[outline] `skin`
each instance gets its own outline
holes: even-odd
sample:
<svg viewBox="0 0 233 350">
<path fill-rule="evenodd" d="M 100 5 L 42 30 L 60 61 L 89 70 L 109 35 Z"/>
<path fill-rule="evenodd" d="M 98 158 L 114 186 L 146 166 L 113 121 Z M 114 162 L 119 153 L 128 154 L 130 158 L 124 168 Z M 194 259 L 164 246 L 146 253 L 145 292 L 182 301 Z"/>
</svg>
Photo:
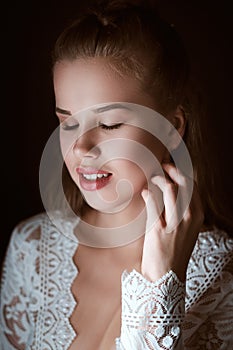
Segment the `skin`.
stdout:
<svg viewBox="0 0 233 350">
<path fill-rule="evenodd" d="M 74 328 L 79 335 L 69 350 L 79 346 L 88 350 L 94 347 L 101 350 L 114 349 L 114 339 L 119 336 L 120 326 L 120 277 L 123 270 L 135 268 L 151 281 L 156 281 L 167 272 L 172 269 L 181 281 L 185 281 L 187 265 L 203 221 L 203 211 L 195 183 L 191 202 L 180 223 L 177 215 L 172 215 L 172 210 L 175 206 L 178 184 L 185 192 L 191 180 L 187 178 L 176 169 L 171 163 L 166 163 L 169 158 L 165 148 L 157 139 L 150 140 L 147 133 L 132 126 L 123 126 L 116 130 L 104 131 L 97 127 L 83 134 L 81 138 L 75 141 L 73 147 L 67 148 L 63 145 L 64 156 L 67 167 L 73 179 L 79 188 L 80 184 L 75 169 L 81 164 L 87 165 L 98 164 L 98 157 L 104 154 L 104 147 L 100 147 L 102 142 L 123 137 L 137 142 L 151 149 L 162 167 L 166 175 L 157 174 L 150 179 L 150 185 L 154 185 L 163 194 L 164 204 L 164 210 L 161 216 L 158 210 L 157 196 L 148 188 L 147 180 L 144 173 L 134 164 L 128 160 L 105 158 L 105 169 L 115 175 L 111 184 L 100 190 L 101 196 L 97 196 L 96 191 L 89 193 L 80 188 L 90 206 L 84 213 L 83 221 L 98 227 L 105 227 L 110 228 L 119 226 L 119 222 L 126 224 L 130 222 L 143 210 L 145 211 L 144 219 L 139 222 L 140 228 L 145 235 L 137 240 L 125 246 L 108 249 L 101 249 L 80 245 L 74 257 L 74 261 L 79 270 L 79 275 L 72 288 L 73 295 L 81 302 L 70 319 Z M 109 102 L 127 102 L 139 104 L 156 110 L 156 100 L 141 90 L 140 84 L 132 77 L 119 76 L 108 65 L 106 59 L 98 58 L 93 58 L 88 60 L 61 61 L 54 66 L 54 88 L 57 108 L 67 111 L 57 113 L 61 123 L 65 122 L 69 116 L 93 105 Z M 185 127 L 185 120 L 182 109 L 178 105 L 176 110 L 166 116 L 182 137 Z M 115 189 L 117 183 L 122 177 L 131 181 L 133 190 L 130 194 L 130 199 L 122 192 L 117 200 Z M 93 297 L 96 302 L 96 323 L 90 324 L 91 316 L 88 311 L 88 305 Z M 92 326 L 99 329 L 99 333 L 90 340 L 90 335 L 86 330 Z M 106 213 L 106 204 L 107 200 L 110 205 L 113 214 Z M 153 226 L 149 225 L 156 214 L 159 218 Z M 107 309 L 105 313 L 97 306 L 105 304 Z M 88 121 L 84 119 L 81 124 L 85 131 Z M 95 293 L 91 292 L 95 284 Z"/>
</svg>

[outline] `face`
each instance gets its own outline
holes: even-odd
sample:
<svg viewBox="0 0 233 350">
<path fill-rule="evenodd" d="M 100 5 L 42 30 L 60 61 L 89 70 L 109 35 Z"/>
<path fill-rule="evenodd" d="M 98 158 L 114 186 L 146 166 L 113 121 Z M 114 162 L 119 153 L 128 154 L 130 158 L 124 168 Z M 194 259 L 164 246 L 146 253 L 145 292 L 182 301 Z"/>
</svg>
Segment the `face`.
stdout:
<svg viewBox="0 0 233 350">
<path fill-rule="evenodd" d="M 57 114 L 61 124 L 60 131 L 61 148 L 66 165 L 72 178 L 79 188 L 87 203 L 93 208 L 102 212 L 115 213 L 140 200 L 142 188 L 146 187 L 149 178 L 161 162 L 165 156 L 166 150 L 162 142 L 143 129 L 143 117 L 138 124 L 139 118 L 128 108 L 132 103 L 156 110 L 156 106 L 152 98 L 141 90 L 139 82 L 130 76 L 120 76 L 107 65 L 105 59 L 99 58 L 93 58 L 88 60 L 61 61 L 54 66 L 54 86 Z"/>
</svg>

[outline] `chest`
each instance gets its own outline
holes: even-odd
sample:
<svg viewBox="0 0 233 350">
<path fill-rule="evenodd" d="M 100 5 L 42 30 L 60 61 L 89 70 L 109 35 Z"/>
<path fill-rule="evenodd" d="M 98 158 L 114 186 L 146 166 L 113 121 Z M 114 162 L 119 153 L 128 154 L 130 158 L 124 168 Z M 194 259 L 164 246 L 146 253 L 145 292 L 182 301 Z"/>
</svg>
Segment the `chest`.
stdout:
<svg viewBox="0 0 233 350">
<path fill-rule="evenodd" d="M 93 274 L 89 275 L 83 271 L 79 273 L 72 286 L 72 293 L 77 303 L 76 307 L 70 319 L 70 322 L 77 335 L 69 350 L 74 350 L 81 349 L 90 350 L 97 349 L 108 327 L 115 315 L 121 307 L 120 274 L 113 274 L 108 276 L 108 273 L 103 273 L 100 277 L 100 274 Z M 115 338 L 119 336 L 120 332 L 120 314 L 119 316 L 119 327 L 116 328 L 114 336 Z"/>
</svg>

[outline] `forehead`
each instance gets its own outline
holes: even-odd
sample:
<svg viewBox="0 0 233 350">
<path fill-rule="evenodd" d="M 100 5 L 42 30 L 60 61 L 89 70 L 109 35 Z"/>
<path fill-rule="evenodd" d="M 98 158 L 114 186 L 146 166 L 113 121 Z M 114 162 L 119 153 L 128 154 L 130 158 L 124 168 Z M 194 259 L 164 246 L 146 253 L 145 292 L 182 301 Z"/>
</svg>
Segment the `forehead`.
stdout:
<svg viewBox="0 0 233 350">
<path fill-rule="evenodd" d="M 78 59 L 70 61 L 62 61 L 55 64 L 54 71 L 54 89 L 56 102 L 56 106 L 63 109 L 68 110 L 73 114 L 80 110 L 84 109 L 97 104 L 112 102 L 126 102 L 144 105 L 151 108 L 156 109 L 155 103 L 151 96 L 142 91 L 139 81 L 131 76 L 122 76 L 111 68 L 107 59 L 99 58 L 91 58 L 86 60 L 82 59 Z"/>
</svg>

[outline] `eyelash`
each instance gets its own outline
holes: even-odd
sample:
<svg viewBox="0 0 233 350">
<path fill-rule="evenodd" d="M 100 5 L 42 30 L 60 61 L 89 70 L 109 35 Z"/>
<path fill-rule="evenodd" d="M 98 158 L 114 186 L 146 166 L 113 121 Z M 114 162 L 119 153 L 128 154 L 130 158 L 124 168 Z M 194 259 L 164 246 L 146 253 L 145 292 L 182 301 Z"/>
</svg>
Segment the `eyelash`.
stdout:
<svg viewBox="0 0 233 350">
<path fill-rule="evenodd" d="M 120 128 L 120 126 L 124 123 L 120 123 L 111 125 L 107 125 L 100 123 L 99 126 L 100 127 L 105 130 L 111 130 Z M 79 124 L 69 125 L 68 125 L 64 123 L 63 125 L 62 123 L 62 129 L 66 131 L 75 130 L 77 127 L 78 129 Z"/>
<path fill-rule="evenodd" d="M 111 125 L 107 125 L 100 123 L 99 125 L 102 129 L 107 130 L 119 129 L 120 127 L 123 123 L 120 123 Z"/>
</svg>

